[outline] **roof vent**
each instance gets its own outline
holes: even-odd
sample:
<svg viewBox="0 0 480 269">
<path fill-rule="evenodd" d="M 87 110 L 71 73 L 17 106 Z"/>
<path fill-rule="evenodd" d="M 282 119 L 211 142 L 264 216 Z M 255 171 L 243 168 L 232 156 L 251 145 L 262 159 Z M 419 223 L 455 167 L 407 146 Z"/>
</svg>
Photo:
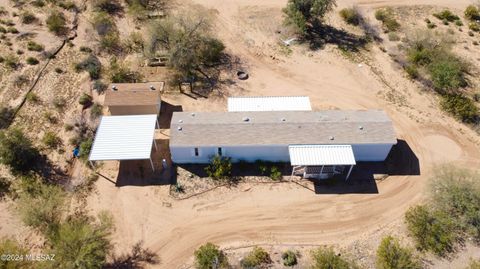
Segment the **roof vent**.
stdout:
<svg viewBox="0 0 480 269">
<path fill-rule="evenodd" d="M 152 92 L 153 91 L 155 90 L 155 87 L 152 85 L 150 85 L 149 88 Z"/>
<path fill-rule="evenodd" d="M 363 126 L 359 126 L 359 130 L 363 130 L 365 128 Z"/>
<path fill-rule="evenodd" d="M 285 118 L 281 118 L 281 121 L 284 122 L 287 120 Z"/>
<path fill-rule="evenodd" d="M 242 120 L 245 122 L 249 122 L 251 120 L 247 117 L 244 117 Z"/>
<path fill-rule="evenodd" d="M 112 91 L 117 91 L 117 87 L 114 85 L 112 85 Z"/>
<path fill-rule="evenodd" d="M 182 127 L 180 126 L 178 126 L 177 129 L 178 131 L 182 131 Z"/>
<path fill-rule="evenodd" d="M 183 120 L 181 119 L 177 122 L 182 123 L 183 123 Z"/>
<path fill-rule="evenodd" d="M 195 113 L 191 113 L 191 116 L 194 117 L 195 115 Z"/>
<path fill-rule="evenodd" d="M 330 140 L 334 140 L 334 136 L 330 136 L 329 138 Z"/>
</svg>

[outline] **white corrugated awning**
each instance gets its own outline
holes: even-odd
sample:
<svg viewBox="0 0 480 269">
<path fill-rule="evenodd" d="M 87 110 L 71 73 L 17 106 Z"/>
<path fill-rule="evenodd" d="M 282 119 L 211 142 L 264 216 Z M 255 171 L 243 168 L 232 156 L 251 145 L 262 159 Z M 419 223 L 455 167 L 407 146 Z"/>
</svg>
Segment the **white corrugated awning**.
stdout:
<svg viewBox="0 0 480 269">
<path fill-rule="evenodd" d="M 90 153 L 89 160 L 93 161 L 106 160 L 131 160 L 150 159 L 157 117 L 156 115 L 134 115 L 130 116 L 103 116 L 99 125 L 93 145 Z"/>
<path fill-rule="evenodd" d="M 351 145 L 289 145 L 289 152 L 291 165 L 296 166 L 303 166 L 338 165 L 355 165 L 356 163 Z"/>
<path fill-rule="evenodd" d="M 309 97 L 305 96 L 269 96 L 265 97 L 228 97 L 228 111 L 231 112 L 260 111 L 312 111 Z"/>
</svg>

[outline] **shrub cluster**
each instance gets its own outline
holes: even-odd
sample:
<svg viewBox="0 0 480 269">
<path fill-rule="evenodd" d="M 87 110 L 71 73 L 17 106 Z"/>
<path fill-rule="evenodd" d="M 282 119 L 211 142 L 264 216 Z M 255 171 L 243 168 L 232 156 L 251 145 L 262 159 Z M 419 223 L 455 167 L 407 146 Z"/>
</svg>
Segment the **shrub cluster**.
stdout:
<svg viewBox="0 0 480 269">
<path fill-rule="evenodd" d="M 263 248 L 259 247 L 254 247 L 254 249 L 243 258 L 240 263 L 242 267 L 246 269 L 255 268 L 259 268 L 260 266 L 269 264 L 272 262 L 269 254 Z"/>
<path fill-rule="evenodd" d="M 346 259 L 342 256 L 336 254 L 333 248 L 323 247 L 319 247 L 321 248 L 316 249 L 311 252 L 312 260 L 313 258 L 313 263 L 311 267 L 313 269 L 323 269 L 327 268 L 344 269 L 348 269 L 357 268 L 357 265 L 353 262 Z"/>
<path fill-rule="evenodd" d="M 356 26 L 360 24 L 362 20 L 362 17 L 358 10 L 355 8 L 345 8 L 341 10 L 340 10 L 339 14 L 347 24 L 356 25 Z"/>
<path fill-rule="evenodd" d="M 62 143 L 60 138 L 57 136 L 55 132 L 51 131 L 47 131 L 44 135 L 42 139 L 42 143 L 49 148 L 53 149 L 56 148 Z"/>
<path fill-rule="evenodd" d="M 218 156 L 218 155 L 213 157 L 210 164 L 206 167 L 205 166 L 205 171 L 209 177 L 214 178 L 212 179 L 219 180 L 228 179 L 231 175 L 232 168 L 232 164 L 230 158 Z"/>
<path fill-rule="evenodd" d="M 480 11 L 479 7 L 478 7 L 474 5 L 469 5 L 465 10 L 464 14 L 467 19 L 471 21 L 475 21 L 480 20 Z"/>
<path fill-rule="evenodd" d="M 38 51 L 36 52 L 42 51 L 44 50 L 44 46 L 35 42 L 36 41 L 28 41 L 27 46 L 27 50 L 32 51 Z"/>
<path fill-rule="evenodd" d="M 282 253 L 282 255 L 283 265 L 285 266 L 292 267 L 296 265 L 298 261 L 297 260 L 297 255 L 294 251 L 290 250 L 288 250 Z"/>
<path fill-rule="evenodd" d="M 141 74 L 137 72 L 131 70 L 127 67 L 119 64 L 115 61 L 112 61 L 111 65 L 110 66 L 110 81 L 113 83 L 134 83 L 140 81 L 142 78 Z"/>
<path fill-rule="evenodd" d="M 453 22 L 460 20 L 460 18 L 449 10 L 447 9 L 444 10 L 438 13 L 434 13 L 433 16 L 440 20 L 444 21 L 442 22 L 447 22 L 446 24 L 448 24 L 448 22 Z"/>
<path fill-rule="evenodd" d="M 37 149 L 33 147 L 30 141 L 23 133 L 20 129 L 10 129 L 6 130 L 0 131 L 0 162 L 10 167 L 11 171 L 15 173 L 24 173 L 28 172 L 33 169 L 32 163 L 39 157 L 39 153 Z"/>
<path fill-rule="evenodd" d="M 408 210 L 405 217 L 408 230 L 415 240 L 420 249 L 431 251 L 438 255 L 442 255 L 454 251 L 457 243 L 467 236 L 472 237 L 477 243 L 480 242 L 480 219 L 478 213 L 480 210 L 480 175 L 470 171 L 448 166 L 438 169 L 431 186 L 431 201 L 425 205 L 415 206 Z"/>
<path fill-rule="evenodd" d="M 474 123 L 478 121 L 479 114 L 479 110 L 475 104 L 473 100 L 460 94 L 447 94 L 442 97 L 441 103 L 441 108 L 463 122 L 470 123 Z"/>
<path fill-rule="evenodd" d="M 89 75 L 92 80 L 99 79 L 100 77 L 102 68 L 101 63 L 97 57 L 92 54 L 87 57 L 87 58 L 80 62 L 75 65 L 75 69 L 77 72 L 82 71 L 87 71 Z"/>
<path fill-rule="evenodd" d="M 388 237 L 383 238 L 377 250 L 376 267 L 378 269 L 421 269 L 422 267 L 420 261 L 413 255 L 413 251 L 411 249 L 401 246 L 399 240 L 391 236 L 386 236 Z"/>
<path fill-rule="evenodd" d="M 195 267 L 198 269 L 209 269 L 216 268 L 221 269 L 230 267 L 226 256 L 223 252 L 218 246 L 211 243 L 207 243 L 201 246 L 194 252 L 195 262 Z"/>
<path fill-rule="evenodd" d="M 80 96 L 79 100 L 79 104 L 81 104 L 85 109 L 85 107 L 89 107 L 92 103 L 93 97 L 85 93 L 84 93 Z"/>
<path fill-rule="evenodd" d="M 391 32 L 396 31 L 400 28 L 400 24 L 395 18 L 394 14 L 393 9 L 389 8 L 384 8 L 376 10 L 375 14 L 375 18 L 379 21 L 381 21 L 383 26 L 385 30 Z"/>
<path fill-rule="evenodd" d="M 59 36 L 64 35 L 67 33 L 66 22 L 65 16 L 61 12 L 57 11 L 52 11 L 46 20 L 46 23 L 49 30 L 50 31 Z"/>
</svg>

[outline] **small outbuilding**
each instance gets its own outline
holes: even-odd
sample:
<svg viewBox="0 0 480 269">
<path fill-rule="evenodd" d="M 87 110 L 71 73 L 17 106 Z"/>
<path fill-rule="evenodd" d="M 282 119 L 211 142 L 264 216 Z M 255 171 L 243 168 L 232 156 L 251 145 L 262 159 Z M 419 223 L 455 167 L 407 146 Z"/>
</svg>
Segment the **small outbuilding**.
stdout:
<svg viewBox="0 0 480 269">
<path fill-rule="evenodd" d="M 108 85 L 110 86 L 106 93 L 105 98 L 104 105 L 108 107 L 111 115 L 138 115 L 153 114 L 158 115 L 161 107 L 161 93 L 163 90 L 164 82 L 148 82 L 144 83 L 121 83 Z"/>
<path fill-rule="evenodd" d="M 158 124 L 157 115 L 150 115 L 113 116 L 102 116 L 100 124 L 97 130 L 94 142 L 91 149 L 89 157 L 89 161 L 122 160 L 149 160 L 154 171 L 154 166 L 151 157 L 152 147 L 155 146 L 157 148 L 154 137 L 155 129 Z"/>
</svg>

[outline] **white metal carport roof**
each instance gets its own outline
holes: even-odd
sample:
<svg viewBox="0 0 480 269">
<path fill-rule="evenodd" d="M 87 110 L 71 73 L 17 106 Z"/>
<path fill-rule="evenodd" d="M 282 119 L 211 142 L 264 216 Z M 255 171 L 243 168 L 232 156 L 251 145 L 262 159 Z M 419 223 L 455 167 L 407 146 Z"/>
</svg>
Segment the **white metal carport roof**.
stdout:
<svg viewBox="0 0 480 269">
<path fill-rule="evenodd" d="M 311 166 L 334 165 L 355 165 L 356 163 L 351 145 L 290 145 L 289 148 L 290 161 L 292 166 Z"/>
<path fill-rule="evenodd" d="M 150 159 L 156 123 L 157 123 L 157 115 L 130 115 L 128 116 L 103 116 L 99 125 L 89 158 L 90 161 L 109 160 L 133 160 Z"/>
<path fill-rule="evenodd" d="M 305 96 L 269 96 L 265 97 L 228 97 L 228 111 L 231 112 L 260 111 L 312 111 L 309 97 Z"/>
</svg>

